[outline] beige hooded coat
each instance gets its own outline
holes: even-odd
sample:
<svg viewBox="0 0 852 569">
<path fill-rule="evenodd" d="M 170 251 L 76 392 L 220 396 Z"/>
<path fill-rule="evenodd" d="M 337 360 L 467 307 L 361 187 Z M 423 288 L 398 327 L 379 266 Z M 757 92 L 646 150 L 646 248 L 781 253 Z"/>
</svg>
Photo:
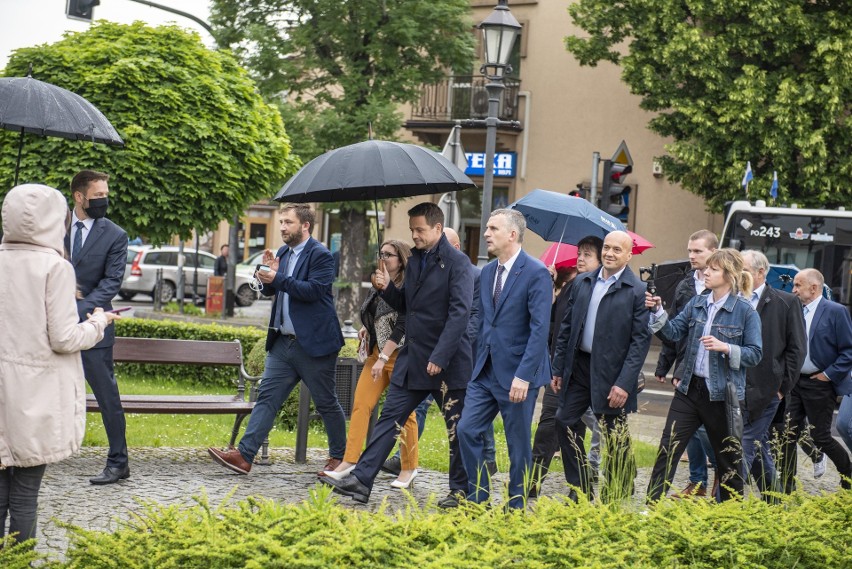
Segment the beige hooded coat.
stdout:
<svg viewBox="0 0 852 569">
<path fill-rule="evenodd" d="M 84 378 L 80 351 L 94 346 L 103 336 L 107 321 L 105 314 L 96 314 L 87 322 L 78 323 L 75 298 L 76 282 L 73 267 L 63 256 L 68 205 L 60 192 L 47 186 L 27 184 L 13 188 L 6 196 L 2 204 L 3 241 L 0 245 L 0 465 L 28 467 L 60 461 L 79 450 L 85 430 L 85 397 Z"/>
</svg>

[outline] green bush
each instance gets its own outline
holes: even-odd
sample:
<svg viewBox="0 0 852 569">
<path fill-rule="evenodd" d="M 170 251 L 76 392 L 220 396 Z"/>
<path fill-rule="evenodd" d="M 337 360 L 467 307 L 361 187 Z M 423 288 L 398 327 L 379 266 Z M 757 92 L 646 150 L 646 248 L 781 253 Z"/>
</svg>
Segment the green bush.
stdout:
<svg viewBox="0 0 852 569">
<path fill-rule="evenodd" d="M 135 516 L 112 533 L 69 527 L 71 543 L 64 567 L 107 568 L 117 567 L 196 568 L 420 567 L 424 568 L 516 567 L 531 568 L 591 567 L 602 569 L 671 567 L 761 569 L 799 567 L 848 568 L 852 557 L 852 491 L 816 496 L 800 493 L 784 499 L 782 506 L 771 506 L 757 499 L 714 504 L 704 501 L 664 501 L 647 512 L 637 512 L 635 506 L 597 505 L 583 500 L 578 504 L 542 497 L 529 512 L 510 512 L 473 505 L 442 513 L 430 502 L 421 508 L 412 500 L 408 508 L 393 515 L 384 509 L 374 513 L 340 507 L 329 496 L 329 488 L 319 487 L 303 504 L 283 504 L 251 497 L 232 506 L 211 507 L 203 496 L 193 508 L 148 504 Z"/>
<path fill-rule="evenodd" d="M 214 323 L 205 324 L 136 318 L 125 318 L 115 322 L 117 336 L 128 337 L 177 339 L 219 341 L 240 340 L 245 358 L 248 351 L 262 338 L 266 337 L 266 331 L 252 327 L 239 327 L 227 326 Z M 201 385 L 232 386 L 236 378 L 234 369 L 229 367 L 219 368 L 209 366 L 164 365 L 120 363 L 115 366 L 118 372 L 156 378 L 162 380 L 173 380 L 179 377 Z"/>
</svg>

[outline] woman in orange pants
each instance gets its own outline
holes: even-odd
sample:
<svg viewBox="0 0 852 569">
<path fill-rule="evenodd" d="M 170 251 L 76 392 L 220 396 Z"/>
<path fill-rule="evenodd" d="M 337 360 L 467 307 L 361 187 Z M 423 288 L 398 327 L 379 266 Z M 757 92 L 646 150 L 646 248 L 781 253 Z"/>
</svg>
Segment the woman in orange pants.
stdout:
<svg viewBox="0 0 852 569">
<path fill-rule="evenodd" d="M 345 454 L 342 463 L 333 471 L 325 471 L 325 475 L 339 480 L 353 470 L 363 450 L 371 415 L 382 394 L 389 385 L 398 347 L 404 343 L 405 317 L 392 309 L 381 297 L 378 290 L 373 288 L 362 306 L 360 314 L 363 326 L 359 333 L 359 338 L 369 338 L 369 356 L 365 363 L 356 388 Z M 401 460 L 402 468 L 398 478 L 390 485 L 396 488 L 408 488 L 417 475 L 418 453 L 418 433 L 415 414 L 411 413 L 400 434 Z M 397 287 L 402 287 L 406 263 L 411 254 L 410 247 L 401 241 L 389 240 L 382 243 L 380 255 L 381 260 Z"/>
</svg>

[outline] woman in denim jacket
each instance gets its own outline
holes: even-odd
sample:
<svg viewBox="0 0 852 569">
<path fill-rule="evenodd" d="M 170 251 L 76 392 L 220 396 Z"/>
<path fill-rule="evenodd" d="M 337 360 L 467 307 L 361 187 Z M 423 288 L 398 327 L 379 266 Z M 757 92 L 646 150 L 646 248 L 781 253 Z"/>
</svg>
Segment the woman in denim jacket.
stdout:
<svg viewBox="0 0 852 569">
<path fill-rule="evenodd" d="M 673 380 L 676 390 L 670 407 L 648 490 L 648 501 L 658 500 L 673 480 L 676 466 L 690 438 L 700 425 L 704 424 L 717 461 L 717 480 L 721 482 L 720 493 L 721 501 L 743 493 L 743 480 L 741 476 L 742 449 L 739 442 L 726 438 L 725 386 L 728 381 L 735 383 L 740 401 L 744 399 L 745 381 L 745 368 L 755 366 L 762 358 L 762 340 L 760 318 L 747 299 L 751 294 L 752 277 L 744 268 L 743 258 L 735 249 L 719 249 L 709 257 L 704 273 L 705 285 L 711 293 L 694 297 L 674 319 L 669 321 L 658 297 L 647 294 L 646 305 L 652 310 L 651 329 L 666 340 L 677 341 L 687 335 L 683 380 Z"/>
</svg>

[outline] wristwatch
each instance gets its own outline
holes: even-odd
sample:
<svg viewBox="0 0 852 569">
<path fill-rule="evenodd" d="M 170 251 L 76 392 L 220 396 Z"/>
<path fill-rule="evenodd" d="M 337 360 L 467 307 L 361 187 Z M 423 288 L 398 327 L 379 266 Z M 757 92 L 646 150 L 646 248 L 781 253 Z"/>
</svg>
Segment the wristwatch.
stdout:
<svg viewBox="0 0 852 569">
<path fill-rule="evenodd" d="M 389 356 L 388 356 L 382 352 L 381 351 L 377 357 L 385 362 L 388 362 L 389 360 Z"/>
</svg>

